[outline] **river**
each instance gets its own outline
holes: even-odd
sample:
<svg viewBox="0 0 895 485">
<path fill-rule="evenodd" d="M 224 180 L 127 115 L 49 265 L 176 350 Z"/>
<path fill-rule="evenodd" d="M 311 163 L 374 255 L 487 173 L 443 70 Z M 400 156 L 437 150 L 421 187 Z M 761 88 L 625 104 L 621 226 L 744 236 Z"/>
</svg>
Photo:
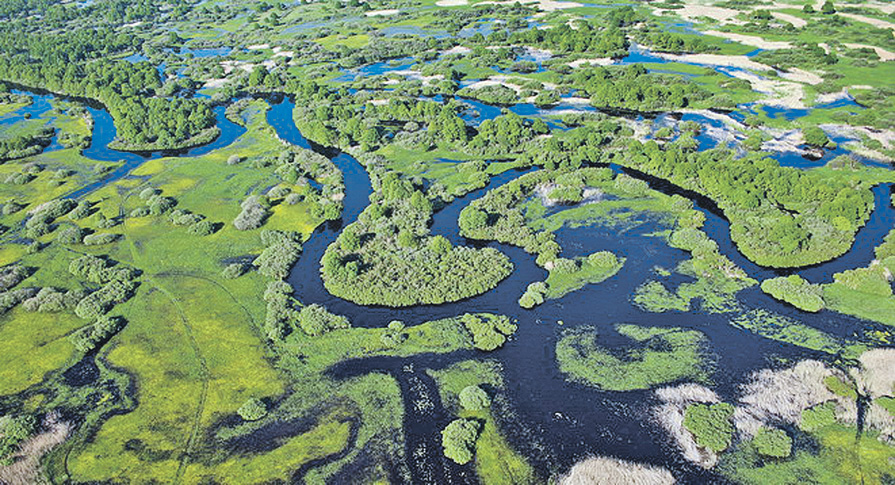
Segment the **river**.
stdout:
<svg viewBox="0 0 895 485">
<path fill-rule="evenodd" d="M 683 482 L 708 480 L 723 483 L 723 478 L 680 460 L 663 431 L 650 421 L 649 408 L 657 402 L 650 391 L 603 392 L 564 380 L 555 362 L 555 343 L 563 329 L 583 325 L 594 325 L 604 345 L 624 347 L 629 344 L 611 328 L 618 323 L 693 328 L 707 334 L 716 363 L 711 385 L 723 399 L 734 400 L 747 374 L 768 366 L 769 360 L 817 357 L 819 353 L 759 337 L 728 324 L 729 315 L 708 314 L 699 311 L 653 314 L 642 311 L 629 301 L 635 289 L 650 278 L 654 267 L 672 268 L 689 256 L 685 252 L 671 248 L 660 238 L 648 236 L 658 225 L 647 219 L 635 229 L 619 233 L 605 227 L 562 228 L 556 235 L 566 258 L 606 249 L 628 259 L 616 276 L 530 310 L 521 309 L 516 301 L 529 283 L 545 279 L 547 273 L 522 249 L 497 243 L 484 244 L 503 251 L 513 262 L 514 272 L 492 291 L 460 302 L 396 309 L 358 305 L 329 295 L 320 278 L 320 260 L 326 248 L 368 205 L 373 185 L 361 164 L 347 153 L 328 154 L 344 175 L 346 197 L 341 220 L 321 225 L 304 246 L 303 254 L 289 276 L 296 298 L 305 304 L 318 303 L 350 319 L 355 327 L 380 327 L 397 318 L 409 325 L 470 312 L 504 313 L 518 321 L 518 332 L 504 347 L 493 352 L 466 351 L 448 355 L 423 355 L 406 358 L 377 358 L 344 362 L 329 371 L 338 379 L 375 371 L 391 373 L 400 383 L 405 404 L 406 457 L 421 453 L 424 459 L 408 459 L 415 482 L 475 483 L 474 465 L 457 466 L 441 454 L 439 431 L 453 418 L 440 404 L 434 381 L 424 369 L 440 369 L 467 358 L 490 359 L 500 363 L 504 371 L 507 400 L 494 412 L 511 443 L 540 470 L 565 470 L 578 460 L 591 455 L 605 455 L 666 466 Z M 689 196 L 707 216 L 705 230 L 719 245 L 721 251 L 754 277 L 761 279 L 781 274 L 799 273 L 813 282 L 829 282 L 834 272 L 867 265 L 873 258 L 873 249 L 893 226 L 895 212 L 889 202 L 890 186 L 875 187 L 875 209 L 869 221 L 858 233 L 858 241 L 846 255 L 815 267 L 782 272 L 757 266 L 741 255 L 730 239 L 729 224 L 710 201 L 661 181 L 630 172 L 649 181 L 653 189 Z M 226 120 L 223 106 L 215 109 L 222 134 L 211 144 L 177 153 L 136 154 L 111 150 L 107 146 L 116 134 L 110 115 L 100 107 L 92 107 L 93 129 L 92 144 L 81 154 L 96 161 L 124 161 L 123 165 L 99 180 L 67 195 L 76 199 L 125 176 L 145 161 L 165 156 L 196 157 L 232 143 L 245 129 Z M 873 325 L 827 311 L 809 315 L 772 299 L 754 288 L 740 292 L 739 299 L 746 308 L 767 308 L 833 334 L 847 336 Z M 466 205 L 491 190 L 535 169 L 509 171 L 493 177 L 489 185 L 452 202 L 434 214 L 430 231 L 446 236 L 453 244 L 483 246 L 459 235 L 457 216 Z M 287 98 L 272 106 L 266 117 L 281 139 L 295 145 L 320 150 L 303 137 L 292 120 L 293 103 Z M 425 396 L 435 406 L 421 411 L 411 404 Z M 36 109 L 42 109 L 48 101 L 35 94 Z M 687 280 L 683 276 L 673 276 L 672 285 Z"/>
</svg>

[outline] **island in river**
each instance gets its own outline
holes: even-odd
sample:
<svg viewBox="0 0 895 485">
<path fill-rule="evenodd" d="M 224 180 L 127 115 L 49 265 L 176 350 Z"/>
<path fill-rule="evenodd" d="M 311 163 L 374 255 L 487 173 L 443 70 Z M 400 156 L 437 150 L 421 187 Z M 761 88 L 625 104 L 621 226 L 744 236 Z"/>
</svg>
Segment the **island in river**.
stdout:
<svg viewBox="0 0 895 485">
<path fill-rule="evenodd" d="M 743 483 L 888 483 L 895 479 L 895 294 L 895 170 L 895 64 L 894 9 L 890 4 L 789 1 L 603 3 L 453 0 L 267 2 L 102 0 L 63 3 L 23 0 L 0 5 L 0 396 L 0 483 Z"/>
</svg>

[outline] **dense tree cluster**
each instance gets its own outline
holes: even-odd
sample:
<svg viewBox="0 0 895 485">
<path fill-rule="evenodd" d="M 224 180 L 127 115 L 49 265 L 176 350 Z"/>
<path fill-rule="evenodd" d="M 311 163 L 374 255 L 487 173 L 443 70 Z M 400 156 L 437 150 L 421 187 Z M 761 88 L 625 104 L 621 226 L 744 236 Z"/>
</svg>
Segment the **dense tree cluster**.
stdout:
<svg viewBox="0 0 895 485">
<path fill-rule="evenodd" d="M 120 317 L 99 316 L 93 324 L 80 329 L 69 336 L 69 339 L 78 351 L 82 352 L 90 352 L 105 342 L 124 327 L 125 323 L 124 319 Z"/>
<path fill-rule="evenodd" d="M 551 185 L 551 192 L 558 192 L 579 194 L 587 186 L 600 186 L 613 179 L 611 170 L 604 168 L 587 168 L 572 172 L 552 171 L 539 171 L 525 175 L 495 190 L 490 191 L 483 197 L 473 202 L 461 212 L 458 222 L 462 234 L 467 237 L 476 239 L 493 240 L 518 246 L 537 256 L 538 265 L 543 265 L 557 258 L 561 249 L 552 232 L 533 230 L 526 222 L 524 203 L 530 198 L 537 188 Z"/>
<path fill-rule="evenodd" d="M 828 53 L 823 48 L 816 44 L 802 44 L 797 47 L 786 49 L 766 50 L 761 52 L 754 57 L 755 61 L 765 64 L 783 69 L 793 68 L 794 67 L 806 69 L 821 69 L 837 63 L 839 58 L 833 53 Z"/>
<path fill-rule="evenodd" d="M 269 282 L 263 297 L 267 305 L 267 311 L 264 330 L 268 338 L 276 342 L 281 342 L 293 329 L 299 329 L 308 336 L 320 336 L 332 330 L 350 328 L 350 323 L 345 317 L 333 314 L 321 305 L 315 304 L 305 306 L 298 310 L 294 309 L 297 303 L 291 296 L 293 289 L 288 283 L 278 279 Z"/>
<path fill-rule="evenodd" d="M 708 44 L 697 35 L 686 35 L 669 32 L 660 32 L 646 35 L 643 41 L 650 46 L 652 51 L 681 54 L 686 53 L 699 53 L 717 51 L 719 47 Z"/>
<path fill-rule="evenodd" d="M 762 291 L 771 295 L 776 299 L 784 301 L 804 311 L 817 312 L 823 309 L 825 305 L 823 298 L 823 289 L 818 285 L 813 285 L 796 274 L 786 277 L 781 277 L 769 279 L 762 282 L 761 287 Z"/>
<path fill-rule="evenodd" d="M 12 464 L 11 455 L 18 450 L 19 444 L 29 438 L 36 430 L 36 422 L 32 415 L 22 415 L 14 416 L 9 415 L 5 416 L 0 416 L 0 466 L 7 466 Z"/>
<path fill-rule="evenodd" d="M 481 425 L 477 421 L 470 419 L 456 419 L 447 425 L 442 432 L 442 445 L 445 456 L 458 464 L 465 464 L 472 460 L 475 453 L 476 443 Z"/>
<path fill-rule="evenodd" d="M 327 250 L 322 260 L 322 275 L 327 289 L 335 295 L 358 303 L 394 306 L 407 306 L 419 304 L 438 304 L 477 295 L 493 288 L 510 273 L 512 266 L 507 257 L 493 248 L 474 249 L 467 247 L 454 247 L 442 236 L 428 236 L 428 223 L 432 210 L 431 202 L 409 182 L 390 173 L 381 179 L 379 197 L 362 213 L 357 222 L 347 227 Z"/>
<path fill-rule="evenodd" d="M 632 140 L 621 163 L 702 194 L 714 200 L 731 222 L 731 236 L 745 256 L 762 265 L 779 267 L 802 266 L 828 260 L 843 253 L 850 247 L 857 229 L 864 224 L 873 206 L 873 196 L 866 183 L 847 177 L 830 178 L 818 173 L 780 166 L 775 160 L 757 154 L 738 158 L 727 150 L 712 150 L 696 153 L 687 153 L 673 147 L 662 150 L 655 142 L 640 143 Z"/>
<path fill-rule="evenodd" d="M 77 29 L 53 36 L 51 41 L 46 36 L 0 30 L 0 79 L 74 96 L 98 100 L 106 106 L 115 120 L 117 129 L 116 148 L 135 150 L 167 149 L 206 143 L 214 139 L 220 131 L 214 125 L 215 117 L 206 100 L 196 99 L 151 97 L 155 90 L 161 88 L 159 74 L 153 65 L 147 62 L 133 63 L 107 60 L 114 54 L 131 48 L 140 41 L 133 35 L 106 29 Z"/>
<path fill-rule="evenodd" d="M 734 429 L 732 419 L 734 412 L 734 407 L 727 403 L 717 403 L 713 404 L 703 403 L 696 403 L 686 407 L 683 426 L 692 433 L 697 444 L 702 447 L 717 453 L 725 450 L 731 445 Z"/>
<path fill-rule="evenodd" d="M 472 336 L 474 347 L 480 350 L 489 351 L 494 350 L 502 346 L 506 341 L 516 330 L 517 326 L 510 321 L 509 317 L 503 315 L 481 314 L 466 314 L 461 317 L 461 321 Z"/>
<path fill-rule="evenodd" d="M 266 230 L 261 233 L 262 243 L 266 246 L 262 253 L 251 263 L 257 268 L 259 273 L 269 278 L 282 280 L 287 277 L 291 268 L 299 258 L 302 249 L 300 235 L 295 232 L 272 231 Z"/>
<path fill-rule="evenodd" d="M 707 98 L 709 94 L 695 83 L 679 76 L 667 76 L 649 73 L 640 63 L 629 66 L 619 66 L 580 68 L 571 75 L 573 86 L 584 91 L 591 98 L 593 106 L 627 110 L 650 111 L 671 110 L 685 108 L 695 101 Z"/>
<path fill-rule="evenodd" d="M 592 22 L 577 22 L 576 28 L 563 24 L 551 29 L 529 29 L 515 33 L 511 37 L 511 42 L 548 48 L 556 52 L 569 53 L 578 53 L 602 57 L 622 57 L 627 54 L 629 44 L 624 31 L 615 26 L 603 27 L 599 26 L 597 21 Z"/>
<path fill-rule="evenodd" d="M 23 134 L 19 136 L 5 137 L 0 138 L 0 162 L 32 156 L 41 153 L 46 146 L 50 145 L 52 137 L 55 133 L 54 129 L 50 127 L 43 127 L 35 133 Z"/>
</svg>

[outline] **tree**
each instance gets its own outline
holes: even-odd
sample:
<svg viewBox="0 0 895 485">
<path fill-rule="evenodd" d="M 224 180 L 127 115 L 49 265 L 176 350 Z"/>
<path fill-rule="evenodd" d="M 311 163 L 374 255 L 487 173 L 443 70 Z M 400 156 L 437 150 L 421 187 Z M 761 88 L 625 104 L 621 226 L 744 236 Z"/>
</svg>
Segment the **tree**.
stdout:
<svg viewBox="0 0 895 485">
<path fill-rule="evenodd" d="M 250 398 L 239 408 L 237 412 L 244 421 L 256 421 L 265 417 L 267 413 L 267 407 L 264 402 L 256 398 Z"/>
<path fill-rule="evenodd" d="M 813 126 L 803 130 L 803 137 L 806 144 L 817 147 L 823 147 L 828 145 L 830 141 L 825 132 L 817 126 Z"/>
<path fill-rule="evenodd" d="M 836 10 L 833 3 L 831 1 L 827 0 L 823 5 L 821 11 L 823 14 L 827 14 L 827 15 L 836 13 Z"/>
<path fill-rule="evenodd" d="M 479 422 L 469 419 L 456 419 L 447 425 L 442 432 L 442 444 L 444 451 L 444 455 L 448 458 L 459 464 L 465 464 L 472 460 L 475 452 L 475 444 L 479 431 Z"/>
<path fill-rule="evenodd" d="M 459 395 L 460 403 L 463 409 L 469 411 L 477 411 L 489 407 L 491 403 L 491 400 L 487 393 L 478 386 L 472 385 L 464 388 Z"/>
<path fill-rule="evenodd" d="M 722 452 L 730 446 L 734 429 L 731 420 L 734 410 L 733 406 L 728 403 L 719 403 L 713 404 L 697 403 L 689 406 L 685 412 L 684 426 L 694 435 L 697 444 L 714 452 Z"/>
<path fill-rule="evenodd" d="M 792 439 L 787 435 L 785 431 L 778 429 L 760 428 L 753 439 L 753 444 L 758 452 L 762 455 L 775 458 L 783 458 L 787 457 L 791 454 L 792 444 Z"/>
</svg>

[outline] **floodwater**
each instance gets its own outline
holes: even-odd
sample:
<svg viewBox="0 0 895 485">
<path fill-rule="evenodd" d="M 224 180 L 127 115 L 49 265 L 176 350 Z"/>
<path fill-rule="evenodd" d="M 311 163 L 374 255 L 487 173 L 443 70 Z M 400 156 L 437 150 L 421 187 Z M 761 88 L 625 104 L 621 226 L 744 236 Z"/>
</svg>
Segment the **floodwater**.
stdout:
<svg viewBox="0 0 895 485">
<path fill-rule="evenodd" d="M 296 298 L 304 304 L 318 303 L 350 319 L 357 327 L 380 327 L 397 318 L 409 325 L 470 312 L 501 313 L 518 321 L 518 332 L 504 347 L 493 352 L 465 351 L 448 355 L 423 355 L 405 358 L 377 358 L 344 362 L 329 371 L 336 379 L 376 371 L 393 374 L 401 386 L 405 407 L 406 455 L 414 482 L 476 483 L 473 465 L 459 466 L 442 456 L 439 431 L 453 419 L 440 405 L 436 385 L 424 369 L 440 369 L 469 358 L 499 361 L 504 371 L 507 399 L 496 404 L 495 414 L 513 447 L 530 459 L 542 475 L 564 471 L 577 461 L 591 455 L 611 456 L 665 466 L 686 484 L 696 481 L 724 482 L 723 478 L 682 461 L 663 431 L 651 421 L 649 408 L 657 402 L 650 391 L 606 392 L 566 381 L 555 362 L 555 344 L 564 329 L 585 325 L 594 327 L 604 345 L 621 349 L 630 344 L 613 330 L 616 323 L 632 323 L 649 326 L 682 327 L 702 331 L 710 341 L 716 369 L 710 383 L 723 399 L 736 400 L 738 388 L 751 372 L 769 366 L 775 358 L 798 359 L 819 356 L 817 352 L 759 337 L 729 325 L 730 315 L 704 313 L 699 310 L 653 314 L 642 311 L 629 301 L 636 287 L 654 278 L 654 267 L 671 269 L 688 257 L 685 252 L 669 247 L 662 239 L 648 235 L 661 228 L 661 223 L 644 214 L 638 223 L 624 231 L 602 226 L 564 227 L 556 233 L 565 257 L 576 257 L 605 249 L 627 259 L 621 272 L 602 283 L 589 286 L 528 311 L 516 304 L 527 285 L 548 276 L 531 255 L 513 246 L 468 240 L 459 234 L 457 219 L 462 208 L 491 190 L 535 169 L 514 170 L 492 177 L 489 185 L 452 202 L 434 214 L 430 232 L 447 237 L 454 245 L 492 246 L 509 256 L 515 271 L 490 292 L 458 302 L 397 309 L 359 305 L 331 296 L 320 279 L 320 258 L 344 227 L 355 221 L 368 203 L 373 190 L 366 170 L 351 155 L 324 150 L 307 141 L 294 125 L 292 100 L 284 99 L 268 110 L 268 120 L 282 140 L 329 155 L 345 176 L 346 196 L 341 220 L 322 225 L 304 246 L 303 254 L 289 276 Z M 834 261 L 799 270 L 781 271 L 759 267 L 742 256 L 730 239 L 730 225 L 710 201 L 669 184 L 626 170 L 634 176 L 646 179 L 655 190 L 689 196 L 707 216 L 705 231 L 719 244 L 720 250 L 757 280 L 795 272 L 816 283 L 831 281 L 833 272 L 867 265 L 873 258 L 873 250 L 895 223 L 895 212 L 889 202 L 891 187 L 883 185 L 874 188 L 875 210 L 850 251 Z M 97 161 L 124 161 L 124 165 L 100 181 L 68 194 L 75 199 L 126 175 L 147 160 L 164 156 L 197 156 L 228 145 L 246 130 L 226 120 L 223 107 L 214 108 L 223 134 L 211 144 L 177 153 L 136 154 L 111 150 L 106 145 L 116 137 L 111 115 L 100 107 L 90 107 L 94 119 L 92 143 L 82 154 Z M 739 299 L 745 308 L 766 308 L 836 335 L 847 336 L 874 325 L 826 311 L 811 315 L 773 300 L 755 288 L 740 292 Z M 467 100 L 479 113 L 466 119 L 473 124 L 500 114 L 500 109 Z M 38 94 L 29 110 L 39 115 L 53 97 Z M 510 110 L 531 116 L 539 108 L 517 105 Z M 364 75 L 395 67 L 385 65 L 356 70 Z M 409 404 L 425 397 L 433 406 L 422 410 Z M 700 150 L 714 146 L 714 138 L 699 138 Z M 688 279 L 677 274 L 666 281 L 673 286 Z M 713 127 L 715 121 L 694 116 L 689 118 Z"/>
</svg>

